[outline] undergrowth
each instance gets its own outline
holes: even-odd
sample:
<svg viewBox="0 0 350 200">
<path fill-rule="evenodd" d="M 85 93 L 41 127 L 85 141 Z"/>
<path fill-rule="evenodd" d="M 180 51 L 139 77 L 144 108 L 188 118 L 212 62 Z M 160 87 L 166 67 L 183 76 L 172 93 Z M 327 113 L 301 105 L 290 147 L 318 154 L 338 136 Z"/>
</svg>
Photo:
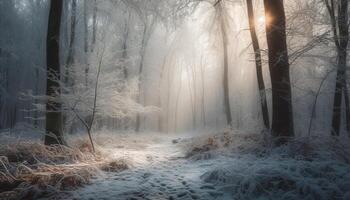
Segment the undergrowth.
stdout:
<svg viewBox="0 0 350 200">
<path fill-rule="evenodd" d="M 188 142 L 187 156 L 194 160 L 212 159 L 214 163 L 220 163 L 213 168 L 203 174 L 201 178 L 204 182 L 214 184 L 221 190 L 227 191 L 232 194 L 232 199 L 311 199 L 319 200 L 336 199 L 350 199 L 350 155 L 349 138 L 331 137 L 298 137 L 290 140 L 285 145 L 275 146 L 273 138 L 269 138 L 262 135 L 252 134 L 252 135 L 227 132 L 193 139 Z"/>
<path fill-rule="evenodd" d="M 60 191 L 72 190 L 78 187 L 89 183 L 92 178 L 104 171 L 111 171 L 116 172 L 124 170 L 128 168 L 128 164 L 122 160 L 114 160 L 100 151 L 92 153 L 89 143 L 85 140 L 77 140 L 69 147 L 60 145 L 46 146 L 39 141 L 35 142 L 19 141 L 5 145 L 0 147 L 0 199 L 35 199 L 56 194 Z"/>
</svg>

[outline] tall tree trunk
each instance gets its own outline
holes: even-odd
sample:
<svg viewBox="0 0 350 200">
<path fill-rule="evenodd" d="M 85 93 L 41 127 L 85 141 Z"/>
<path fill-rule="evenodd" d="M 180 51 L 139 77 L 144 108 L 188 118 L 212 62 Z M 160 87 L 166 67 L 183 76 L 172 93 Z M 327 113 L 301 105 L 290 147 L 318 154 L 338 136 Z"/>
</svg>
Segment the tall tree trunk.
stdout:
<svg viewBox="0 0 350 200">
<path fill-rule="evenodd" d="M 247 7 L 248 11 L 249 25 L 251 36 L 255 57 L 256 69 L 258 86 L 260 98 L 261 107 L 262 111 L 264 124 L 266 129 L 270 129 L 269 115 L 266 96 L 265 85 L 263 77 L 262 68 L 262 63 L 260 47 L 259 42 L 256 31 L 255 19 L 253 6 L 252 1 L 253 0 L 247 0 Z"/>
<path fill-rule="evenodd" d="M 286 21 L 283 0 L 264 0 L 266 23 L 266 29 L 269 61 L 269 65 L 272 88 L 272 109 L 273 107 L 272 116 L 272 127 L 271 131 L 273 136 L 278 137 L 287 137 L 294 136 L 293 117 L 292 100 L 291 87 L 288 56 L 286 37 Z M 278 143 L 286 141 L 283 139 L 278 141 Z"/>
<path fill-rule="evenodd" d="M 343 96 L 344 84 L 346 80 L 345 79 L 345 68 L 344 68 L 346 64 L 346 52 L 342 51 L 343 52 L 338 52 L 338 62 L 336 79 L 336 83 L 334 97 L 333 107 L 332 128 L 332 135 L 339 136 L 340 132 L 341 118 L 341 107 Z"/>
<path fill-rule="evenodd" d="M 163 108 L 162 101 L 161 85 L 164 77 L 164 72 L 167 60 L 167 56 L 164 56 L 163 60 L 162 65 L 161 71 L 159 79 L 159 83 L 158 100 L 158 107 L 162 109 L 161 110 L 158 114 L 158 132 L 163 132 L 163 116 L 164 112 L 162 108 Z"/>
<path fill-rule="evenodd" d="M 128 57 L 128 41 L 129 35 L 130 29 L 129 31 L 129 26 L 131 15 L 130 11 L 128 14 L 128 18 L 125 20 L 123 36 L 123 42 L 122 46 L 123 52 L 122 51 L 123 68 L 122 68 L 124 79 L 127 80 L 129 75 L 128 74 L 128 70 L 126 66 L 127 61 Z"/>
<path fill-rule="evenodd" d="M 175 107 L 175 112 L 174 121 L 175 119 L 174 126 L 174 131 L 177 132 L 178 130 L 178 118 L 179 108 L 178 110 L 180 98 L 182 89 L 183 85 L 182 87 L 183 84 L 181 80 L 181 76 L 180 78 L 180 81 L 178 90 L 176 98 Z M 182 71 L 183 69 L 181 68 L 180 70 Z"/>
<path fill-rule="evenodd" d="M 140 57 L 139 76 L 138 87 L 139 91 L 138 95 L 137 100 L 138 103 L 142 103 L 142 99 L 143 97 L 142 93 L 143 91 L 141 83 L 143 78 L 142 76 L 143 74 L 144 63 L 146 44 L 147 46 L 148 39 L 146 35 L 148 31 L 147 30 L 147 25 L 145 25 L 144 28 L 142 36 L 142 40 L 141 44 L 142 44 L 140 52 Z M 138 132 L 140 131 L 141 125 L 141 118 L 140 114 L 137 114 L 136 119 L 136 124 L 135 131 Z"/>
<path fill-rule="evenodd" d="M 187 76 L 187 84 L 189 92 L 190 101 L 191 105 L 192 123 L 192 128 L 195 129 L 196 125 L 196 93 L 195 89 L 196 89 L 195 83 L 196 81 L 195 76 L 196 76 L 194 72 L 190 73 L 189 67 L 194 68 L 191 66 L 187 66 L 185 70 L 186 70 Z M 191 86 L 191 80 L 190 78 L 192 74 L 193 80 L 192 78 L 193 84 L 193 89 Z"/>
<path fill-rule="evenodd" d="M 346 113 L 345 111 L 346 115 L 346 128 L 349 138 L 350 136 L 350 99 L 348 91 L 347 83 L 346 82 L 347 78 L 345 77 L 344 90 L 343 88 L 344 92 L 345 100 Z"/>
<path fill-rule="evenodd" d="M 329 13 L 332 27 L 334 40 L 337 51 L 337 67 L 336 84 L 335 89 L 333 107 L 332 126 L 331 135 L 339 136 L 340 132 L 341 120 L 341 107 L 343 96 L 343 91 L 345 96 L 345 100 L 348 101 L 349 99 L 346 83 L 346 76 L 347 54 L 347 48 L 349 41 L 349 18 L 348 7 L 349 3 L 348 0 L 338 0 L 337 3 L 333 0 L 324 0 Z M 350 135 L 350 113 L 349 102 L 345 102 L 346 110 L 346 116 L 347 130 Z"/>
<path fill-rule="evenodd" d="M 64 141 L 62 127 L 62 118 L 61 103 L 60 103 L 51 99 L 59 97 L 60 93 L 60 84 L 52 79 L 56 79 L 60 80 L 60 69 L 59 52 L 60 30 L 62 11 L 63 1 L 59 0 L 51 0 L 48 26 L 47 41 L 47 84 L 46 95 L 48 96 L 48 100 L 46 106 L 46 126 L 45 145 L 64 144 Z"/>
<path fill-rule="evenodd" d="M 123 61 L 123 63 L 124 61 L 122 70 L 123 72 L 123 76 L 125 77 L 123 77 L 126 81 L 128 78 L 128 71 L 126 65 L 127 60 L 128 56 L 128 52 L 127 41 L 126 41 L 128 36 L 127 36 L 126 35 L 125 41 L 123 43 L 123 51 L 122 55 Z M 128 35 L 128 32 L 127 34 Z"/>
<path fill-rule="evenodd" d="M 219 14 L 220 26 L 222 37 L 223 53 L 224 53 L 223 57 L 224 65 L 223 83 L 224 93 L 224 106 L 227 123 L 230 127 L 231 129 L 232 127 L 232 117 L 230 99 L 229 75 L 228 51 L 228 41 L 226 23 L 225 24 L 223 5 L 222 0 L 220 0 L 215 5 L 216 9 Z"/>
<path fill-rule="evenodd" d="M 69 29 L 67 28 L 70 32 L 69 37 L 68 54 L 65 65 L 64 70 L 65 74 L 64 75 L 64 80 L 65 86 L 69 87 L 73 87 L 75 82 L 75 72 L 73 67 L 75 54 L 74 48 L 76 37 L 76 22 L 77 4 L 77 0 L 71 0 L 71 8 L 70 25 Z M 63 122 L 64 126 L 66 125 L 67 117 L 64 113 L 63 115 Z M 74 92 L 74 91 L 75 90 L 71 91 Z M 69 128 L 72 129 L 72 128 L 73 127 Z"/>
<path fill-rule="evenodd" d="M 74 79 L 73 74 L 70 73 L 74 70 L 72 70 L 71 67 L 74 63 L 74 49 L 76 30 L 75 31 L 76 25 L 76 16 L 77 4 L 76 0 L 72 0 L 71 7 L 71 12 L 70 31 L 70 37 L 68 50 L 68 54 L 66 62 L 65 71 L 65 76 L 64 81 L 66 85 L 71 86 L 74 84 Z"/>
</svg>

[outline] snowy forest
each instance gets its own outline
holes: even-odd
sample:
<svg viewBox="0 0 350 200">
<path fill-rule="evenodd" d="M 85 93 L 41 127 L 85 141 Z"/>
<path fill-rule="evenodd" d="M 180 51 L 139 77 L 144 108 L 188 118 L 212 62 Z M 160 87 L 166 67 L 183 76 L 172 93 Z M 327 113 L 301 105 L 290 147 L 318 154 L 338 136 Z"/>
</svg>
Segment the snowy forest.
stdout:
<svg viewBox="0 0 350 200">
<path fill-rule="evenodd" d="M 348 68 L 350 69 L 350 0 L 0 0 L 0 200 L 68 199 L 163 200 L 242 200 L 266 199 L 350 200 L 350 82 Z"/>
</svg>

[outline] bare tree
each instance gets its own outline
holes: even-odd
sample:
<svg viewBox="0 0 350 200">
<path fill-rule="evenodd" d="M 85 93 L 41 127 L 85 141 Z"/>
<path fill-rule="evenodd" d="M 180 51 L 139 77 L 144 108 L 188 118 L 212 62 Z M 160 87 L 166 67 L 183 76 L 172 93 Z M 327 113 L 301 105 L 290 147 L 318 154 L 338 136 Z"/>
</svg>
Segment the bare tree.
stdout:
<svg viewBox="0 0 350 200">
<path fill-rule="evenodd" d="M 126 1 L 127 5 L 129 5 L 135 11 L 139 18 L 142 24 L 143 28 L 141 35 L 140 59 L 139 74 L 139 93 L 137 99 L 139 104 L 140 103 L 142 102 L 143 94 L 142 96 L 143 90 L 141 86 L 142 86 L 143 77 L 144 65 L 146 50 L 150 38 L 152 33 L 153 33 L 156 23 L 157 13 L 154 12 L 153 8 L 156 4 L 153 2 L 141 2 L 135 0 L 133 1 Z M 140 114 L 137 114 L 136 119 L 136 125 L 135 129 L 138 133 L 140 131 L 141 123 L 141 118 Z M 148 8 L 149 5 L 152 8 Z M 148 7 L 146 8 L 141 8 L 143 7 Z"/>
<path fill-rule="evenodd" d="M 225 12 L 223 0 L 218 0 L 214 5 L 215 8 L 218 15 L 220 29 L 222 36 L 223 54 L 224 52 L 223 59 L 224 64 L 223 62 L 224 71 L 223 78 L 224 98 L 224 106 L 227 123 L 230 127 L 231 129 L 232 127 L 232 117 L 230 99 L 229 75 L 229 71 L 228 52 L 228 42 L 227 29 L 227 25 L 225 17 Z"/>
<path fill-rule="evenodd" d="M 65 73 L 64 82 L 67 84 L 74 84 L 74 79 L 73 75 L 75 74 L 71 74 L 68 72 L 73 72 L 73 70 L 68 70 L 68 68 L 71 68 L 74 63 L 74 47 L 76 36 L 76 18 L 77 6 L 77 2 L 76 0 L 72 0 L 71 5 L 71 10 L 70 29 L 70 38 L 68 48 L 68 54 L 67 59 L 65 65 Z"/>
<path fill-rule="evenodd" d="M 93 103 L 92 107 L 91 116 L 89 119 L 81 117 L 77 111 L 76 111 L 74 106 L 71 108 L 70 108 L 75 114 L 79 120 L 84 126 L 86 128 L 89 139 L 92 149 L 93 152 L 95 152 L 95 148 L 94 143 L 92 138 L 92 134 L 91 132 L 95 121 L 97 109 L 97 105 L 98 91 L 100 76 L 101 72 L 101 68 L 103 61 L 103 59 L 105 48 L 103 48 L 102 54 L 99 60 L 97 71 L 95 84 L 94 86 L 93 99 Z"/>
<path fill-rule="evenodd" d="M 284 4 L 282 0 L 264 0 L 266 24 L 266 31 L 268 48 L 269 64 L 270 73 L 272 89 L 272 126 L 271 131 L 273 136 L 278 137 L 287 137 L 294 136 L 293 118 L 292 99 L 289 67 L 288 52 L 286 38 L 286 20 L 284 8 Z M 278 143 L 286 141 L 284 139 L 280 139 Z"/>
<path fill-rule="evenodd" d="M 262 62 L 261 51 L 258 37 L 256 31 L 255 18 L 252 0 L 248 0 L 246 1 L 247 5 L 248 14 L 249 22 L 249 27 L 252 41 L 252 45 L 254 50 L 256 69 L 258 85 L 259 92 L 260 96 L 260 100 L 263 117 L 264 124 L 266 129 L 270 129 L 270 126 L 269 115 L 266 96 L 265 85 L 263 77 L 262 68 Z"/>
<path fill-rule="evenodd" d="M 341 107 L 344 91 L 346 110 L 346 118 L 347 130 L 350 135 L 350 116 L 349 97 L 347 89 L 346 76 L 347 54 L 347 49 L 349 41 L 349 14 L 348 10 L 349 2 L 348 0 L 324 0 L 326 6 L 329 14 L 332 28 L 333 32 L 333 37 L 336 48 L 337 54 L 337 67 L 336 84 L 335 88 L 333 108 L 332 126 L 331 135 L 339 136 L 340 132 L 341 116 Z"/>
</svg>

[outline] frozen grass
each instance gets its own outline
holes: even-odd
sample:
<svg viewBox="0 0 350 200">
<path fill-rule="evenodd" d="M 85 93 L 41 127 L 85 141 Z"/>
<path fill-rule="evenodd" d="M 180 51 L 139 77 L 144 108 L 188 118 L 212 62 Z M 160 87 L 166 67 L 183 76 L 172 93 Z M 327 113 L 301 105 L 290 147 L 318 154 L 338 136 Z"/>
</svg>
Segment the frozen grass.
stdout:
<svg viewBox="0 0 350 200">
<path fill-rule="evenodd" d="M 70 148 L 60 146 L 46 147 L 39 140 L 17 139 L 2 139 L 6 145 L 0 148 L 0 164 L 1 190 L 6 191 L 1 194 L 0 199 L 7 195 L 14 199 L 21 198 L 28 199 L 51 195 L 59 192 L 60 199 L 75 197 L 79 199 L 101 198 L 112 199 L 128 199 L 146 197 L 150 199 L 168 199 L 173 196 L 179 199 L 293 199 L 350 199 L 350 138 L 316 137 L 292 139 L 287 145 L 278 147 L 272 146 L 274 142 L 263 134 L 252 134 L 224 131 L 220 133 L 210 134 L 161 135 L 153 133 L 136 134 L 132 133 L 116 133 L 105 131 L 93 134 L 98 152 L 94 156 L 85 137 L 78 136 L 68 138 Z M 62 191 L 71 190 L 90 182 L 94 183 L 74 191 L 62 193 Z M 104 176 L 96 176 L 103 175 L 102 171 L 114 172 Z M 132 169 L 119 173 L 119 172 L 132 166 Z M 98 178 L 91 182 L 94 177 Z"/>
<path fill-rule="evenodd" d="M 186 152 L 186 157 L 192 159 L 196 160 L 207 159 L 212 158 L 220 154 L 235 153 L 239 153 L 241 154 L 255 152 L 261 152 L 260 150 L 265 148 L 267 145 L 266 140 L 262 134 L 253 134 L 239 133 L 237 132 L 233 133 L 228 131 L 223 131 L 222 133 L 210 134 L 201 135 L 201 136 L 183 140 L 182 139 L 181 143 Z"/>
<path fill-rule="evenodd" d="M 2 141 L 2 145 L 0 149 L 0 199 L 35 199 L 44 196 L 49 196 L 65 190 L 71 190 L 90 182 L 91 178 L 102 173 L 102 171 L 111 171 L 116 172 L 124 170 L 128 168 L 128 164 L 123 160 L 117 160 L 104 153 L 103 149 L 99 147 L 95 154 L 91 153 L 91 148 L 87 140 L 77 138 L 70 138 L 70 147 L 58 145 L 54 146 L 46 146 L 39 140 L 32 140 L 16 138 L 5 136 Z"/>
<path fill-rule="evenodd" d="M 308 138 L 299 138 L 292 140 L 289 144 L 279 147 L 272 147 L 273 141 L 267 139 L 260 135 L 235 134 L 227 132 L 222 134 L 210 135 L 188 141 L 188 151 L 187 155 L 194 160 L 211 159 L 215 159 L 220 164 L 203 174 L 201 177 L 204 182 L 210 183 L 219 186 L 220 190 L 231 193 L 232 199 L 316 199 L 320 200 L 325 199 L 350 199 L 350 157 L 349 138 L 318 137 Z"/>
</svg>

